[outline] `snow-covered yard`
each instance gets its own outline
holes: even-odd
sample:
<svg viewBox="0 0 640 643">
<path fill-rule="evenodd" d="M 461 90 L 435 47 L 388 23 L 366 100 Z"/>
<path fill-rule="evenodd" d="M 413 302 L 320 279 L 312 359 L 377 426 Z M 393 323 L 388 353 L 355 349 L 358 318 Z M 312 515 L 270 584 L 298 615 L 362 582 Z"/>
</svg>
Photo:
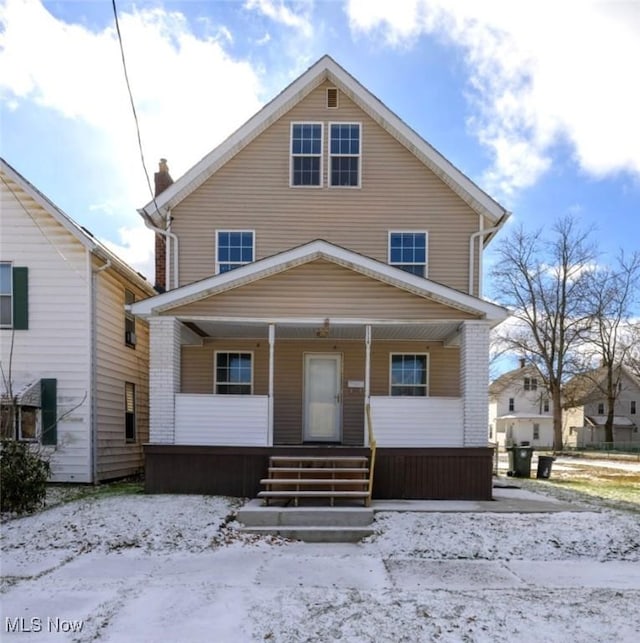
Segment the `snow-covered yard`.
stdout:
<svg viewBox="0 0 640 643">
<path fill-rule="evenodd" d="M 232 518 L 239 501 L 215 497 L 126 495 L 80 500 L 2 524 L 2 639 L 21 641 L 209 641 L 219 643 L 253 641 L 348 641 L 352 642 L 441 641 L 516 641 L 610 642 L 638 641 L 640 626 L 640 514 L 587 505 L 586 511 L 543 513 L 377 513 L 376 534 L 360 544 L 307 544 L 241 534 Z"/>
</svg>

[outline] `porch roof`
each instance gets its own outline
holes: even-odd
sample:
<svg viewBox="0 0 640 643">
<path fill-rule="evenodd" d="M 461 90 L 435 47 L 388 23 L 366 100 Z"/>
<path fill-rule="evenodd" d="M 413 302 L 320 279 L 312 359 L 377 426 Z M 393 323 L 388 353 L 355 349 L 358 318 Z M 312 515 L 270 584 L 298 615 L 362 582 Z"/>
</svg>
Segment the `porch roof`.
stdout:
<svg viewBox="0 0 640 643">
<path fill-rule="evenodd" d="M 411 274 L 400 269 L 322 240 L 316 240 L 303 245 L 240 267 L 170 291 L 130 305 L 134 314 L 146 317 L 162 314 L 170 314 L 172 310 L 258 281 L 317 260 L 324 260 L 411 294 L 440 303 L 450 308 L 491 322 L 492 327 L 507 318 L 507 312 L 504 308 L 422 277 Z M 310 319 L 308 323 L 315 324 L 316 320 Z"/>
</svg>

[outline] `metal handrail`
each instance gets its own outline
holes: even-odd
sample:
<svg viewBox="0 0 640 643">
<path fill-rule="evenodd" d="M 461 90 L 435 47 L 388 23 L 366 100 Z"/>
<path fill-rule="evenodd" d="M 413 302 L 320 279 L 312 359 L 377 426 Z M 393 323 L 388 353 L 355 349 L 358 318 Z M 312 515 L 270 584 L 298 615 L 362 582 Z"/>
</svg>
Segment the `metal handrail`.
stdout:
<svg viewBox="0 0 640 643">
<path fill-rule="evenodd" d="M 371 408 L 369 403 L 367 403 L 365 408 L 366 412 L 369 445 L 370 449 L 370 459 L 369 482 L 369 494 L 366 502 L 366 506 L 370 506 L 372 497 L 375 464 L 377 443 L 375 438 L 371 416 Z"/>
</svg>

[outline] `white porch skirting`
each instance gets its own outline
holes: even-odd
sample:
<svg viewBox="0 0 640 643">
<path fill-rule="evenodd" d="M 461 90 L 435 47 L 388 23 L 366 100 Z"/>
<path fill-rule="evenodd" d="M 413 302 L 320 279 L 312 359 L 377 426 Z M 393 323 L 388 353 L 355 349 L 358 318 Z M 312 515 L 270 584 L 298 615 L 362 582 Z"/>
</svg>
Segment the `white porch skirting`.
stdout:
<svg viewBox="0 0 640 643">
<path fill-rule="evenodd" d="M 268 446 L 268 421 L 269 415 L 268 396 L 244 396 L 193 394 L 175 394 L 175 444 L 225 446 Z"/>
<path fill-rule="evenodd" d="M 370 401 L 374 434 L 379 447 L 464 447 L 463 428 L 463 402 L 461 398 L 371 396 Z"/>
</svg>

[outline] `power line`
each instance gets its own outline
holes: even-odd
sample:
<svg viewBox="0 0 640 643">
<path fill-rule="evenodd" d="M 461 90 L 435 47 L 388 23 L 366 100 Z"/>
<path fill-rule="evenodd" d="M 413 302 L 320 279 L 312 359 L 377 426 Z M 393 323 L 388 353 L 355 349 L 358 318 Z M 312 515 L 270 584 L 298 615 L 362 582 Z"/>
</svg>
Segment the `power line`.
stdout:
<svg viewBox="0 0 640 643">
<path fill-rule="evenodd" d="M 128 74 L 125 54 L 121 35 L 116 4 L 116 0 L 112 0 L 112 4 L 116 29 L 121 55 L 122 64 L 123 68 L 126 85 L 129 97 L 134 119 L 136 129 L 138 146 L 140 153 L 141 162 L 151 197 L 157 212 L 158 208 L 156 201 L 154 191 L 152 188 L 145 160 L 142 143 L 138 117 L 132 92 Z"/>
</svg>

